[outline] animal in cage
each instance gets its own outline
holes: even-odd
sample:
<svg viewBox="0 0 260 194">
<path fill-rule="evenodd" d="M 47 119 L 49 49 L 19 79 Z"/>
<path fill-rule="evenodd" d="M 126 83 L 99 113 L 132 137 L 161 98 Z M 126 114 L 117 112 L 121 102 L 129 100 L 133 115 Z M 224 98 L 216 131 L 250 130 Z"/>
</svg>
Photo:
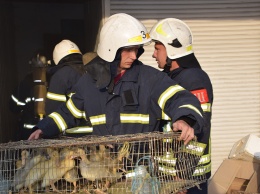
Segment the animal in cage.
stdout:
<svg viewBox="0 0 260 194">
<path fill-rule="evenodd" d="M 73 184 L 73 189 L 72 193 L 76 193 L 77 191 L 77 182 L 79 179 L 78 167 L 76 165 L 75 167 L 65 173 L 64 178 L 67 182 L 69 182 Z"/>
<path fill-rule="evenodd" d="M 124 165 L 119 163 L 122 162 L 123 157 L 127 157 L 129 153 L 128 152 L 129 143 L 127 141 L 119 151 L 117 156 L 113 159 L 112 157 L 107 155 L 108 153 L 104 145 L 99 145 L 99 149 L 100 148 L 98 152 L 96 152 L 96 148 L 94 154 L 91 155 L 89 159 L 88 159 L 84 150 L 83 149 L 79 149 L 81 160 L 79 165 L 80 171 L 82 176 L 89 181 L 93 181 L 92 182 L 101 180 L 101 182 L 104 178 L 106 181 L 104 190 L 105 189 L 106 190 L 111 182 L 121 178 L 123 175 L 123 171 L 121 172 L 117 172 L 117 170 L 122 170 L 123 166 Z M 98 188 L 94 190 L 98 193 L 99 189 L 100 188 Z M 93 151 L 93 146 L 92 149 Z"/>
<path fill-rule="evenodd" d="M 21 160 L 17 160 L 16 163 L 16 168 L 18 169 L 22 169 L 25 165 L 25 164 L 29 162 L 30 156 L 30 152 L 27 150 L 22 150 L 21 153 Z"/>
<path fill-rule="evenodd" d="M 0 193 L 45 193 L 87 193 L 91 194 L 95 193 L 112 194 L 124 193 L 141 194 L 145 193 L 156 194 L 162 194 L 175 193 L 198 185 L 207 180 L 204 174 L 194 174 L 200 167 L 199 161 L 202 154 L 196 140 L 192 141 L 187 145 L 178 140 L 180 134 L 171 132 L 167 133 L 154 132 L 152 133 L 134 134 L 115 136 L 107 136 L 103 137 L 91 136 L 76 138 L 63 137 L 59 139 L 43 139 L 35 141 L 10 142 L 5 144 L 1 144 L 0 149 L 1 168 L 0 173 L 2 179 L 8 182 L 7 186 L 0 188 Z M 14 187 L 17 183 L 19 169 L 16 168 L 17 163 L 20 168 L 24 168 L 30 163 L 31 159 L 39 155 L 39 150 L 47 150 L 47 156 L 42 157 L 38 163 L 33 165 L 28 173 L 22 186 L 18 189 Z M 21 153 L 24 149 L 30 152 L 30 157 L 27 159 L 22 158 Z M 24 160 L 24 166 L 18 161 Z"/>
<path fill-rule="evenodd" d="M 21 160 L 17 160 L 16 163 L 16 168 L 17 170 L 14 176 L 14 180 L 12 185 L 11 186 L 18 190 L 22 188 L 24 183 L 24 179 L 32 166 L 33 168 L 34 163 L 36 163 L 39 161 L 35 160 L 31 160 L 31 163 L 30 160 L 30 155 L 29 151 L 25 150 L 22 150 L 21 153 Z M 37 158 L 41 159 L 38 157 L 37 157 Z M 26 167 L 25 165 L 26 163 Z"/>
<path fill-rule="evenodd" d="M 49 155 L 49 159 L 44 160 L 33 166 L 33 167 L 29 172 L 25 179 L 24 189 L 29 189 L 29 193 L 32 194 L 33 192 L 33 186 L 39 182 L 42 181 L 43 178 L 48 169 L 52 167 L 53 166 L 57 166 L 59 158 L 59 154 L 58 151 L 53 149 L 52 151 L 50 148 Z"/>
<path fill-rule="evenodd" d="M 13 182 L 11 186 L 15 188 L 17 190 L 19 190 L 23 188 L 25 184 L 25 180 L 28 174 L 33 167 L 45 159 L 45 153 L 41 152 L 44 151 L 40 149 L 35 155 L 34 155 L 27 150 L 22 150 L 21 153 L 21 158 L 22 156 L 21 162 L 21 166 L 17 165 L 19 160 L 16 161 L 16 166 L 18 166 L 19 167 L 14 175 Z"/>
<path fill-rule="evenodd" d="M 58 164 L 57 165 L 53 165 L 50 167 L 48 169 L 43 178 L 42 184 L 41 187 L 44 188 L 49 186 L 50 184 L 52 188 L 52 190 L 57 192 L 59 193 L 61 192 L 57 190 L 54 184 L 54 183 L 62 178 L 68 171 L 73 169 L 74 168 L 76 163 L 75 164 L 74 157 L 75 159 L 78 155 L 76 150 L 68 148 L 65 148 L 60 151 L 60 160 Z"/>
</svg>

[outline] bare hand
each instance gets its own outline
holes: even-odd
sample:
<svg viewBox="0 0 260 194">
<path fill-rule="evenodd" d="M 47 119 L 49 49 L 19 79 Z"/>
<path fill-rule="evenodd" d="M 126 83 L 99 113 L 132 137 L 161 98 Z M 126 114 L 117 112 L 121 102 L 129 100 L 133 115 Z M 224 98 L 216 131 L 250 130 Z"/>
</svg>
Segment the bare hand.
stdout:
<svg viewBox="0 0 260 194">
<path fill-rule="evenodd" d="M 36 140 L 40 138 L 43 133 L 41 129 L 38 129 L 32 133 L 28 139 L 29 140 Z"/>
<path fill-rule="evenodd" d="M 187 145 L 189 141 L 190 141 L 195 137 L 194 133 L 194 129 L 188 125 L 185 121 L 181 120 L 179 120 L 174 123 L 173 124 L 173 131 L 181 131 L 181 136 L 180 134 L 179 140 L 184 140 L 184 144 Z"/>
</svg>

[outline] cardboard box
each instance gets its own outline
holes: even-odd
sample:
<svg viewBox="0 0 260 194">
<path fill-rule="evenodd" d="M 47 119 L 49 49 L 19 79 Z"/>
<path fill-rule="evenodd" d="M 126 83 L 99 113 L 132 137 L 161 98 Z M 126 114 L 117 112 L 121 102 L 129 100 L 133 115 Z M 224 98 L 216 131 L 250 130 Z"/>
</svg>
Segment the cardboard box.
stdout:
<svg viewBox="0 0 260 194">
<path fill-rule="evenodd" d="M 212 178 L 209 183 L 209 193 L 212 194 L 239 194 L 244 192 L 244 194 L 255 193 L 260 193 L 260 164 L 247 161 L 231 159 L 225 159 L 220 166 Z"/>
<path fill-rule="evenodd" d="M 232 159 L 237 159 L 255 162 L 259 162 L 260 164 L 260 139 L 258 136 L 251 134 L 250 134 L 241 139 L 234 144 L 229 155 L 229 158 Z"/>
</svg>

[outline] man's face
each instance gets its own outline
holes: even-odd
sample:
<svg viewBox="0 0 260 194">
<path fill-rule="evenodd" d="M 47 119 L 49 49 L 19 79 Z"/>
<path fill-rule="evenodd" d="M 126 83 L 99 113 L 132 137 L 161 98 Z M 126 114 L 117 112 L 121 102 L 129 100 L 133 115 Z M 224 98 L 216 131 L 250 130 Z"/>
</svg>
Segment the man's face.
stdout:
<svg viewBox="0 0 260 194">
<path fill-rule="evenodd" d="M 121 54 L 121 59 L 119 67 L 120 71 L 121 70 L 129 69 L 134 61 L 136 60 L 137 53 L 139 48 L 139 46 L 130 46 L 132 47 L 123 48 Z"/>
<path fill-rule="evenodd" d="M 167 55 L 166 49 L 164 45 L 163 44 L 159 42 L 155 42 L 154 48 L 154 52 L 152 56 L 154 58 L 155 58 L 158 64 L 158 67 L 161 69 L 163 69 L 166 63 Z"/>
</svg>

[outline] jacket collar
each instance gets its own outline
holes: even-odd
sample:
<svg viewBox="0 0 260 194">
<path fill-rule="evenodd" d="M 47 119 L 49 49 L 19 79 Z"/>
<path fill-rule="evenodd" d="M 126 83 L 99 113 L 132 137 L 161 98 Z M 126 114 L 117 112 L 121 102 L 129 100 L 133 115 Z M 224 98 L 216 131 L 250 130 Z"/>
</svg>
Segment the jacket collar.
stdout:
<svg viewBox="0 0 260 194">
<path fill-rule="evenodd" d="M 144 65 L 138 60 L 135 60 L 132 65 L 131 68 L 126 70 L 125 74 L 124 74 L 119 82 L 121 81 L 124 82 L 136 82 L 138 81 L 139 73 L 140 73 L 139 70 L 140 65 Z"/>
</svg>

